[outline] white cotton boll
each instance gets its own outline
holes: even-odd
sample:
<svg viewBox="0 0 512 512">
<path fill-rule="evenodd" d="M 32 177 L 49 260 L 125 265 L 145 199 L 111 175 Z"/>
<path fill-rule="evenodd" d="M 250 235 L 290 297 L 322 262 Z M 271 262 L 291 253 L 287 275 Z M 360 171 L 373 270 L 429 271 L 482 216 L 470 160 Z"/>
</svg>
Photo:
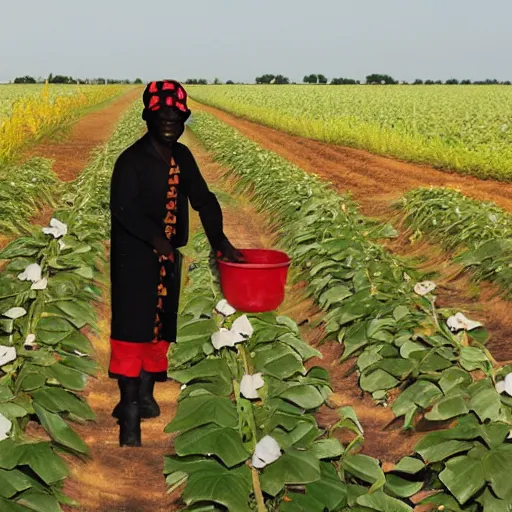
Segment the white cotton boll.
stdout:
<svg viewBox="0 0 512 512">
<path fill-rule="evenodd" d="M 12 422 L 0 413 L 0 441 L 4 440 L 8 438 L 8 434 L 10 431 L 12 427 Z"/>
<path fill-rule="evenodd" d="M 227 301 L 226 299 L 222 299 L 215 307 L 216 311 L 226 317 L 230 316 L 236 313 L 236 309 L 231 306 Z"/>
<path fill-rule="evenodd" d="M 24 348 L 28 350 L 32 349 L 35 345 L 36 338 L 35 334 L 28 334 L 25 340 L 24 344 Z"/>
<path fill-rule="evenodd" d="M 59 238 L 67 234 L 67 225 L 55 218 L 52 218 L 50 222 L 50 226 L 42 229 L 43 233 L 51 235 L 55 238 Z"/>
<path fill-rule="evenodd" d="M 17 359 L 17 355 L 15 347 L 0 346 L 0 367 L 5 365 Z"/>
<path fill-rule="evenodd" d="M 281 450 L 278 443 L 272 437 L 267 435 L 260 440 L 257 444 L 252 458 L 252 463 L 253 467 L 260 469 L 278 460 L 281 455 Z"/>
<path fill-rule="evenodd" d="M 59 247 L 61 250 L 65 248 L 66 246 L 66 244 L 61 240 L 59 240 L 58 243 Z"/>
<path fill-rule="evenodd" d="M 451 331 L 454 332 L 461 330 L 469 331 L 481 326 L 483 325 L 479 322 L 471 320 L 467 318 L 460 312 L 448 318 L 447 323 L 448 326 Z"/>
<path fill-rule="evenodd" d="M 238 333 L 243 335 L 246 337 L 251 337 L 254 332 L 254 330 L 247 316 L 243 315 L 234 321 L 231 329 L 234 333 Z"/>
<path fill-rule="evenodd" d="M 32 284 L 31 289 L 32 290 L 43 290 L 47 288 L 48 281 L 47 278 L 44 278 Z"/>
<path fill-rule="evenodd" d="M 503 380 L 497 382 L 495 388 L 498 393 L 501 394 L 505 391 L 505 381 Z"/>
<path fill-rule="evenodd" d="M 418 295 L 423 296 L 428 295 L 426 294 L 430 293 L 435 290 L 436 286 L 435 282 L 429 281 L 418 282 L 414 287 L 414 290 Z"/>
<path fill-rule="evenodd" d="M 220 330 L 212 335 L 211 340 L 214 347 L 218 350 L 225 346 L 232 347 L 235 345 L 235 336 L 233 332 L 225 328 L 221 328 Z"/>
<path fill-rule="evenodd" d="M 252 375 L 245 374 L 242 379 L 240 385 L 240 391 L 243 396 L 248 399 L 258 399 L 259 397 L 257 390 L 264 386 L 264 381 L 261 373 L 257 373 Z"/>
<path fill-rule="evenodd" d="M 505 378 L 503 382 L 504 382 L 504 391 L 510 396 L 512 396 L 512 373 L 509 373 Z"/>
<path fill-rule="evenodd" d="M 6 317 L 7 317 L 14 320 L 24 316 L 27 312 L 24 308 L 20 307 L 15 307 L 11 308 L 2 315 Z"/>
<path fill-rule="evenodd" d="M 83 353 L 75 349 L 74 352 L 74 353 L 80 357 L 87 357 L 87 354 L 85 353 Z"/>
<path fill-rule="evenodd" d="M 39 264 L 35 263 L 29 265 L 25 268 L 24 272 L 18 275 L 18 279 L 23 281 L 27 281 L 36 282 L 41 280 L 42 276 L 42 270 Z"/>
</svg>

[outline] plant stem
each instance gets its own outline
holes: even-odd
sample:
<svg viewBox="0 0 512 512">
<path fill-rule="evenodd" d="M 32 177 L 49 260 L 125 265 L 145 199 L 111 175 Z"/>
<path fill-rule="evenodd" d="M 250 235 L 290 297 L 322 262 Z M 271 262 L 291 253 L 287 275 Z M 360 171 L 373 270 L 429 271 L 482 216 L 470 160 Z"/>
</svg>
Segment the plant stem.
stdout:
<svg viewBox="0 0 512 512">
<path fill-rule="evenodd" d="M 267 512 L 267 509 L 265 505 L 259 478 L 259 473 L 255 468 L 251 468 L 252 476 L 252 482 L 255 496 L 257 505 L 257 512 Z"/>
</svg>

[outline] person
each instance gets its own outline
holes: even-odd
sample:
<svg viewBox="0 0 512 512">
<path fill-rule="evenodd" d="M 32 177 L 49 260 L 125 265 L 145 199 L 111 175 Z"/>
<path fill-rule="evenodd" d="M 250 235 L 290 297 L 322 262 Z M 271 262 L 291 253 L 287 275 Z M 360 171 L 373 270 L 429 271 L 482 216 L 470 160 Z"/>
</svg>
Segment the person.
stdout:
<svg viewBox="0 0 512 512">
<path fill-rule="evenodd" d="M 182 259 L 177 249 L 187 244 L 189 227 L 188 212 L 189 200 L 193 209 L 198 212 L 209 242 L 218 257 L 234 262 L 243 261 L 243 256 L 229 241 L 224 233 L 222 212 L 216 197 L 209 189 L 190 150 L 178 141 L 185 129 L 185 123 L 191 113 L 187 105 L 187 93 L 181 84 L 173 80 L 150 82 L 143 94 L 144 109 L 142 116 L 147 125 L 147 133 L 122 153 L 116 161 L 111 180 L 110 206 L 111 214 L 111 352 L 109 376 L 118 380 L 120 399 L 112 414 L 119 421 L 119 446 L 141 446 L 141 418 L 157 417 L 161 412 L 153 394 L 155 382 L 167 380 L 167 354 L 169 346 L 176 338 Z"/>
</svg>

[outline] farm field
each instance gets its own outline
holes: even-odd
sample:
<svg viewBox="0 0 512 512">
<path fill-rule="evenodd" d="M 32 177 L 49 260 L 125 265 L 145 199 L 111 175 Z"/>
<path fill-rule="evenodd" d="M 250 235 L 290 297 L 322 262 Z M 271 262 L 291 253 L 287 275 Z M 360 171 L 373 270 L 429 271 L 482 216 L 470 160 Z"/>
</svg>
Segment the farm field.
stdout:
<svg viewBox="0 0 512 512">
<path fill-rule="evenodd" d="M 442 107 L 414 127 L 388 88 L 364 87 L 364 97 L 353 87 L 296 87 L 305 93 L 295 105 L 290 88 L 191 87 L 193 98 L 245 117 L 274 127 L 259 126 L 211 107 L 192 104 L 193 117 L 183 140 L 192 150 L 204 176 L 222 204 L 226 233 L 237 247 L 277 247 L 287 252 L 294 260 L 284 303 L 277 312 L 260 314 L 220 314 L 218 273 L 197 216 L 192 212 L 191 241 L 185 250 L 184 282 L 177 343 L 169 351 L 169 382 L 156 387 L 163 416 L 143 422 L 143 448 L 118 448 L 118 428 L 111 412 L 118 399 L 117 383 L 108 377 L 109 337 L 108 245 L 110 176 L 117 155 L 143 133 L 139 90 L 132 89 L 74 124 L 63 140 L 22 145 L 33 160 L 10 160 L 3 182 L 0 231 L 6 238 L 0 256 L 0 510 L 19 512 L 165 512 L 429 512 L 504 512 L 512 506 L 509 475 L 512 470 L 512 327 L 508 313 L 512 279 L 510 253 L 512 184 L 492 181 L 491 164 L 512 153 L 501 138 L 494 156 L 482 129 L 456 138 L 457 127 L 472 126 L 448 88 L 418 90 L 416 99 L 402 101 L 407 108 L 423 100 Z M 340 148 L 326 138 L 356 133 L 358 108 L 366 142 L 373 140 L 375 152 L 387 154 L 401 140 L 408 152 L 422 149 L 425 162 L 445 167 L 436 157 L 476 155 L 468 172 L 490 178 L 485 180 L 383 158 L 355 149 Z M 473 97 L 470 116 L 485 116 L 489 124 L 506 121 L 496 102 L 512 105 L 507 88 L 490 88 L 486 99 Z M 239 344 L 219 346 L 222 329 L 244 334 Z M 257 373 L 264 383 L 250 397 L 243 382 Z M 455 101 L 458 114 L 445 120 L 441 108 Z M 340 121 L 324 112 L 342 108 L 352 121 Z M 331 97 L 331 91 L 355 91 L 353 101 Z M 324 118 L 326 131 L 316 132 Z M 388 134 L 385 148 L 379 134 Z"/>
<path fill-rule="evenodd" d="M 512 182 L 512 86 L 391 86 L 319 86 L 297 85 L 264 86 L 252 85 L 228 85 L 224 86 L 190 86 L 191 96 L 199 102 L 222 109 L 235 115 L 293 134 L 326 142 L 365 149 L 377 154 L 389 156 L 481 177 Z"/>
</svg>

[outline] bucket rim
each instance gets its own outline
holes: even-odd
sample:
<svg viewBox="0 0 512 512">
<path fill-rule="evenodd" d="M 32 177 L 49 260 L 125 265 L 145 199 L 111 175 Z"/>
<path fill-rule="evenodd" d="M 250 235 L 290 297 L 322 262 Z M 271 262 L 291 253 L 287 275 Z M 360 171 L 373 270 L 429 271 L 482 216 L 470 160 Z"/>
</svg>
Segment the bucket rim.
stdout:
<svg viewBox="0 0 512 512">
<path fill-rule="evenodd" d="M 239 263 L 223 261 L 219 259 L 217 259 L 219 265 L 236 268 L 245 269 L 254 269 L 267 270 L 279 268 L 288 267 L 291 265 L 291 259 L 288 254 L 282 251 L 273 249 L 239 249 L 242 253 L 245 251 L 259 251 L 263 250 L 265 251 L 283 255 L 287 258 L 287 261 L 282 262 L 278 263 Z"/>
</svg>

